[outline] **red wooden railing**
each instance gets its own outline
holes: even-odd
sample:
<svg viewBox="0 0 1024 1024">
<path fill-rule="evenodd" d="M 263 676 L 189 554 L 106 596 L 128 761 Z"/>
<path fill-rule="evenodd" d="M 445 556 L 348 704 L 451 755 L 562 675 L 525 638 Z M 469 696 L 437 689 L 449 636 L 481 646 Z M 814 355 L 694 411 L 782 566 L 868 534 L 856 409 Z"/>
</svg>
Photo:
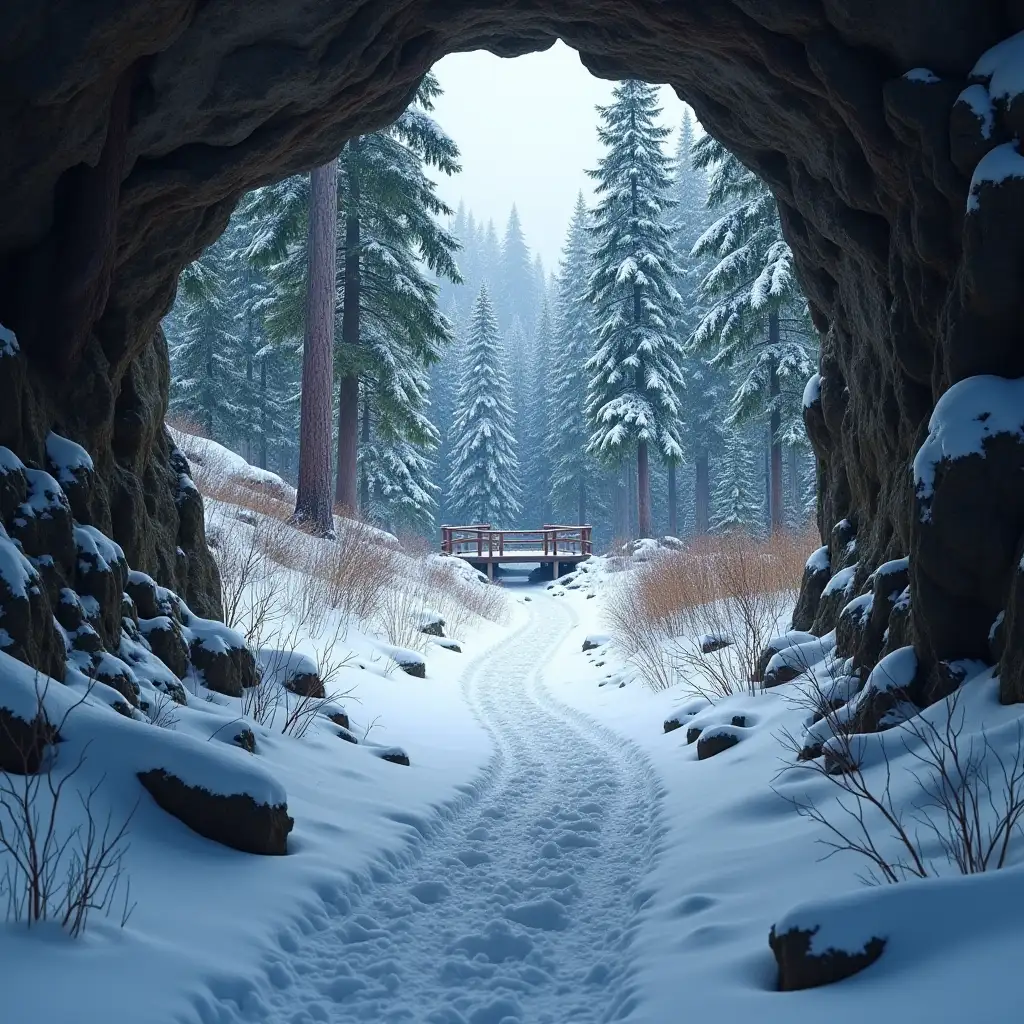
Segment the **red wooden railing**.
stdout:
<svg viewBox="0 0 1024 1024">
<path fill-rule="evenodd" d="M 557 557 L 588 556 L 592 554 L 592 527 L 588 525 L 575 526 L 546 524 L 537 530 L 494 530 L 490 524 L 474 524 L 465 526 L 442 525 L 442 553 L 469 558 L 493 559 L 509 555 L 538 554 L 538 560 L 553 559 Z"/>
</svg>

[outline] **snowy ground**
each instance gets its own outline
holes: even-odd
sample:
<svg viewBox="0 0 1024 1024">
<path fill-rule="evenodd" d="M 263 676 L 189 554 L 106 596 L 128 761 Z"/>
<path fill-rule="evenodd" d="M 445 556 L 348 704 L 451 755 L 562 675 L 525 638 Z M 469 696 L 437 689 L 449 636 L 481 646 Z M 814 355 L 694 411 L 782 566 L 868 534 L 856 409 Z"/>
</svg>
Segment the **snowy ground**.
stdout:
<svg viewBox="0 0 1024 1024">
<path fill-rule="evenodd" d="M 638 682 L 603 634 L 602 598 L 620 577 L 598 558 L 568 586 L 505 580 L 513 615 L 507 627 L 476 622 L 458 654 L 428 641 L 424 680 L 397 671 L 389 647 L 362 627 L 320 631 L 345 649 L 336 687 L 355 691 L 345 703 L 358 744 L 343 742 L 334 726 L 319 721 L 301 740 L 258 726 L 256 758 L 217 735 L 240 714 L 232 699 L 192 692 L 178 731 L 223 747 L 213 760 L 243 774 L 256 762 L 285 792 L 296 823 L 286 858 L 247 856 L 202 839 L 140 795 L 130 771 L 103 778 L 115 761 L 103 749 L 90 753 L 83 772 L 116 819 L 136 806 L 126 867 L 136 908 L 127 925 L 96 916 L 85 937 L 73 942 L 51 927 L 0 926 L 5 1021 L 39 1019 L 80 1024 L 286 1024 L 384 1022 L 419 1024 L 666 1024 L 684 1017 L 780 1024 L 803 1018 L 837 1021 L 1016 1021 L 1020 1015 L 1007 984 L 1024 949 L 1018 909 L 1024 890 L 1019 850 L 1000 873 L 867 888 L 856 877 L 865 865 L 847 855 L 821 862 L 820 832 L 775 791 L 829 805 L 832 784 L 809 775 L 782 776 L 781 730 L 801 731 L 807 711 L 793 707 L 791 683 L 754 696 L 736 695 L 698 712 L 707 734 L 717 726 L 739 735 L 738 746 L 700 762 L 683 728 L 665 734 L 662 722 L 694 704 L 682 686 L 655 693 Z M 888 941 L 882 960 L 845 983 L 800 993 L 779 994 L 767 931 L 780 921 L 815 927 L 818 947 L 855 950 L 874 935 Z M 963 689 L 966 731 L 1008 751 L 1019 727 L 1018 710 L 998 706 L 995 681 L 981 673 Z M 875 758 L 883 744 L 899 769 L 899 728 L 871 738 Z M 897 771 L 893 791 L 907 807 L 915 796 L 907 772 Z M 409 754 L 411 766 L 391 764 L 379 756 L 393 743 Z M 313 640 L 295 656 L 320 654 Z M 117 730 L 137 726 L 114 716 Z"/>
<path fill-rule="evenodd" d="M 600 594 L 613 575 L 577 590 L 558 589 L 558 600 L 574 608 L 578 622 L 544 677 L 550 693 L 643 751 L 660 782 L 657 814 L 665 834 L 642 886 L 648 897 L 632 946 L 640 1004 L 630 1020 L 655 1024 L 686 1018 L 788 1024 L 795 1020 L 827 1020 L 831 1024 L 924 1020 L 941 1024 L 974 1020 L 1006 1022 L 1020 1020 L 1019 999 L 1010 980 L 1024 951 L 1024 933 L 1017 910 L 1024 895 L 1020 847 L 1013 867 L 970 878 L 955 876 L 876 887 L 865 886 L 858 877 L 866 866 L 862 858 L 844 854 L 824 861 L 820 828 L 800 817 L 771 787 L 792 795 L 812 795 L 823 804 L 833 797 L 828 783 L 803 777 L 779 778 L 786 754 L 778 739 L 781 730 L 799 728 L 806 712 L 794 710 L 783 687 L 757 695 L 726 698 L 709 715 L 727 725 L 734 714 L 747 717 L 740 745 L 701 762 L 681 729 L 664 734 L 662 722 L 694 701 L 676 689 L 655 693 L 635 682 L 608 645 L 584 654 L 582 644 L 589 635 L 601 641 Z M 776 964 L 767 944 L 769 928 L 796 908 L 811 905 L 791 918 L 822 925 L 818 939 L 839 949 L 857 948 L 875 933 L 889 940 L 882 959 L 862 973 L 836 985 L 792 994 L 776 992 Z M 999 706 L 996 683 L 987 673 L 968 683 L 963 704 L 968 734 L 980 735 L 983 726 L 995 744 L 1016 742 L 1019 709 Z M 890 742 L 897 798 L 909 807 L 916 794 L 897 761 L 907 755 Z M 939 716 L 943 704 L 925 713 Z M 879 735 L 896 741 L 895 731 Z"/>
</svg>

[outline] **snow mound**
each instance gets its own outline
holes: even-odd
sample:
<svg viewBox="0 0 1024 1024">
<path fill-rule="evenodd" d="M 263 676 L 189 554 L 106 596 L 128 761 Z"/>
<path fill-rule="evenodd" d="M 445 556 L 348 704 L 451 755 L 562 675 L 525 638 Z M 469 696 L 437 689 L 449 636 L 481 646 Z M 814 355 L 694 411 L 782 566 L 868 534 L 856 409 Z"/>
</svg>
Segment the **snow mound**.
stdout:
<svg viewBox="0 0 1024 1024">
<path fill-rule="evenodd" d="M 259 488 L 284 501 L 294 502 L 296 494 L 295 489 L 276 474 L 251 465 L 239 455 L 217 442 L 188 433 L 167 424 L 167 429 L 173 441 L 186 457 L 193 467 L 200 467 L 200 471 L 208 474 L 223 484 L 233 483 Z"/>
</svg>

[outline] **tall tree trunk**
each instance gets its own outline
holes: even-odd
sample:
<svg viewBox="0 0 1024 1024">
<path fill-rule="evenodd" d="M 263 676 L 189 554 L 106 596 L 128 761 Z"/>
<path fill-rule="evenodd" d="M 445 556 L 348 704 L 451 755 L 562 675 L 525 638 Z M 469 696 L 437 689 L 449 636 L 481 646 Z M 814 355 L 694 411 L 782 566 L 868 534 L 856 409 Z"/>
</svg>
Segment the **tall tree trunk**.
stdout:
<svg viewBox="0 0 1024 1024">
<path fill-rule="evenodd" d="M 637 492 L 638 536 L 643 537 L 653 537 L 653 528 L 651 512 L 650 478 L 649 467 L 648 446 L 646 441 L 639 441 L 637 448 Z"/>
<path fill-rule="evenodd" d="M 358 137 L 347 142 L 346 153 L 348 193 L 346 198 L 345 264 L 341 344 L 345 357 L 344 362 L 349 368 L 339 383 L 338 454 L 335 496 L 337 504 L 354 514 L 358 507 L 357 479 L 359 422 L 358 413 L 359 374 L 353 367 L 355 348 L 360 342 L 360 299 L 361 283 L 359 259 L 360 237 L 360 194 L 359 165 L 361 142 Z"/>
<path fill-rule="evenodd" d="M 626 507 L 627 527 L 627 536 L 631 539 L 638 537 L 638 477 L 636 471 L 631 471 L 631 467 L 627 464 L 624 468 L 626 484 L 627 503 Z"/>
<path fill-rule="evenodd" d="M 364 392 L 362 408 L 361 440 L 364 446 L 369 444 L 371 432 L 371 420 L 369 403 Z M 364 464 L 361 472 L 360 487 L 360 510 L 364 516 L 368 516 L 370 499 L 368 475 Z"/>
<path fill-rule="evenodd" d="M 578 481 L 578 489 L 577 500 L 578 504 L 577 515 L 577 521 L 578 525 L 582 525 L 586 524 L 586 485 L 582 475 Z"/>
<path fill-rule="evenodd" d="M 799 466 L 798 451 L 795 445 L 790 445 L 787 450 L 788 462 L 788 478 L 790 497 L 790 505 L 795 523 L 800 523 L 802 519 L 801 510 L 799 475 Z"/>
<path fill-rule="evenodd" d="M 697 455 L 695 467 L 695 533 L 704 535 L 710 531 L 710 495 L 709 462 L 708 452 L 704 450 Z"/>
<path fill-rule="evenodd" d="M 667 468 L 668 480 L 668 534 L 676 538 L 679 534 L 677 507 L 677 483 L 676 464 L 670 461 Z"/>
<path fill-rule="evenodd" d="M 623 471 L 621 467 L 617 470 L 614 485 L 613 505 L 616 539 L 624 541 L 629 539 L 629 519 L 628 486 L 627 480 L 623 475 Z"/>
<path fill-rule="evenodd" d="M 782 444 L 779 436 L 781 431 L 780 386 L 774 354 L 778 349 L 780 338 L 780 327 L 777 313 L 770 313 L 769 318 L 769 344 L 774 351 L 769 367 L 769 395 L 771 403 L 770 426 L 770 530 L 773 534 L 784 528 L 785 522 L 783 493 L 783 457 Z"/>
<path fill-rule="evenodd" d="M 294 519 L 322 535 L 333 535 L 333 524 L 330 479 L 331 473 L 331 425 L 333 350 L 335 313 L 335 275 L 337 219 L 337 159 L 311 172 L 308 241 L 308 263 L 300 415 L 298 490 Z"/>
<path fill-rule="evenodd" d="M 267 390 L 267 359 L 265 355 L 260 359 L 260 377 L 261 411 L 259 468 L 267 469 L 268 455 L 268 443 L 269 421 Z"/>
</svg>

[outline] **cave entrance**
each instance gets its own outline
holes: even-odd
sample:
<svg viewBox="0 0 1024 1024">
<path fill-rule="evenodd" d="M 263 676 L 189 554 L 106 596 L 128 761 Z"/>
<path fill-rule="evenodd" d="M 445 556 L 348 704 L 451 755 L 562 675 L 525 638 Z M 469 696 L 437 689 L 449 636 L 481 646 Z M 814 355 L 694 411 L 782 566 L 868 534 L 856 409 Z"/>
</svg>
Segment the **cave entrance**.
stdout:
<svg viewBox="0 0 1024 1024">
<path fill-rule="evenodd" d="M 596 76 L 666 82 L 692 106 L 701 123 L 771 185 L 816 326 L 823 334 L 820 389 L 808 407 L 808 424 L 822 469 L 819 523 L 836 565 L 856 553 L 855 590 L 881 562 L 911 552 L 912 586 L 929 594 L 914 611 L 915 641 L 927 659 L 988 653 L 988 621 L 1005 603 L 1019 532 L 1018 499 L 960 504 L 947 527 L 941 501 L 930 518 L 916 517 L 910 465 L 936 401 L 955 380 L 982 374 L 1021 376 L 1021 252 L 1017 91 L 992 48 L 1024 28 L 1019 2 L 952 0 L 924 19 L 915 0 L 853 7 L 828 0 L 757 4 L 743 1 L 620 4 L 489 0 L 253 5 L 236 0 L 152 5 L 136 0 L 90 12 L 82 24 L 39 17 L 35 2 L 17 0 L 27 12 L 5 35 L 3 137 L 15 140 L 0 163 L 0 315 L 22 345 L 0 413 L 0 440 L 39 465 L 46 431 L 56 426 L 92 451 L 98 468 L 96 511 L 134 562 L 175 582 L 175 565 L 190 557 L 194 601 L 217 586 L 192 541 L 178 536 L 169 447 L 161 432 L 168 366 L 157 324 L 171 304 L 179 271 L 220 234 L 245 190 L 321 164 L 354 135 L 379 129 L 404 109 L 422 75 L 446 53 L 483 49 L 513 57 L 565 41 Z M 963 567 L 956 583 L 944 582 L 952 564 Z"/>
</svg>

